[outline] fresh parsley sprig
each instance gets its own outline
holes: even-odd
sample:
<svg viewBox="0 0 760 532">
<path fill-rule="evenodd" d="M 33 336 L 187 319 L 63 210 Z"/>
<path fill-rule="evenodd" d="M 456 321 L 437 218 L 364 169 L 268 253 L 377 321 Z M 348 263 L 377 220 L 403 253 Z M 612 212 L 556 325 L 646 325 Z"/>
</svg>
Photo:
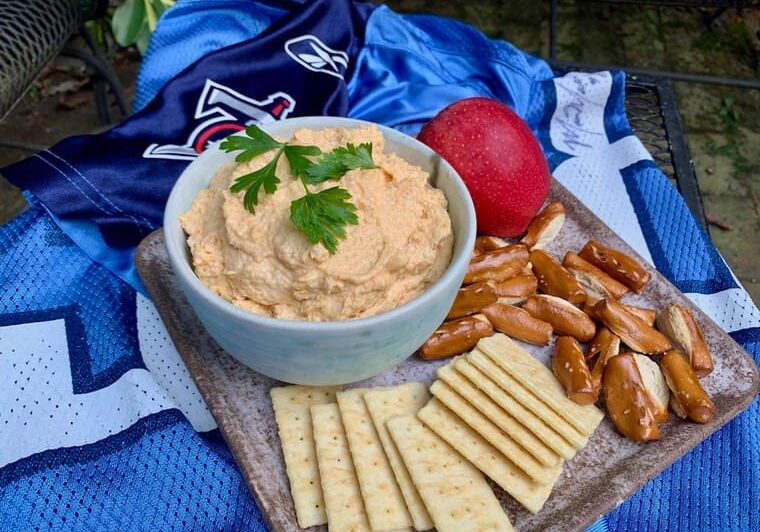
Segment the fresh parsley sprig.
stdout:
<svg viewBox="0 0 760 532">
<path fill-rule="evenodd" d="M 279 151 L 274 158 L 274 159 L 261 168 L 251 173 L 238 177 L 231 186 L 230 190 L 234 193 L 245 191 L 243 200 L 245 208 L 249 211 L 253 213 L 258 202 L 259 191 L 262 186 L 267 194 L 274 194 L 278 187 L 280 180 L 275 174 L 276 166 L 283 151 Z"/>
<path fill-rule="evenodd" d="M 233 135 L 221 142 L 220 148 L 227 152 L 240 151 L 235 160 L 239 162 L 246 162 L 257 156 L 274 149 L 278 150 L 273 159 L 263 167 L 251 173 L 240 176 L 234 181 L 230 189 L 234 193 L 245 191 L 244 200 L 244 205 L 246 209 L 253 213 L 258 204 L 259 192 L 262 187 L 267 194 L 274 194 L 281 180 L 276 176 L 276 167 L 280 157 L 284 154 L 289 163 L 294 174 L 301 177 L 309 166 L 313 164 L 307 157 L 321 155 L 321 150 L 315 146 L 291 146 L 276 140 L 255 125 L 250 125 L 245 130 L 246 136 Z"/>
<path fill-rule="evenodd" d="M 315 146 L 289 145 L 278 141 L 253 124 L 245 129 L 245 136 L 236 135 L 227 138 L 219 147 L 227 152 L 240 151 L 236 158 L 236 162 L 246 162 L 257 156 L 272 150 L 278 150 L 273 159 L 260 169 L 236 178 L 230 188 L 233 193 L 245 192 L 243 199 L 244 207 L 253 214 L 258 203 L 259 195 L 262 186 L 266 194 L 274 194 L 281 180 L 276 176 L 276 168 L 280 157 L 284 154 L 290 166 L 292 174 L 300 179 L 306 192 L 304 196 L 291 202 L 290 219 L 312 244 L 320 243 L 333 255 L 337 250 L 338 241 L 346 238 L 346 225 L 358 223 L 355 205 L 349 201 L 352 197 L 347 190 L 337 186 L 315 192 L 311 191 L 308 186 L 339 179 L 350 170 L 379 168 L 372 159 L 372 143 L 367 143 L 356 146 L 350 143 L 324 154 Z M 309 157 L 321 157 L 315 162 Z"/>
<path fill-rule="evenodd" d="M 346 189 L 336 186 L 316 192 L 309 192 L 304 196 L 292 202 L 290 209 L 290 218 L 293 224 L 301 231 L 312 244 L 320 243 L 333 255 L 337 250 L 338 240 L 346 238 L 345 225 L 350 224 L 357 224 L 356 206 L 348 200 L 352 197 Z"/>
<path fill-rule="evenodd" d="M 238 151 L 242 152 L 235 157 L 236 162 L 246 162 L 257 156 L 276 148 L 281 148 L 286 145 L 277 141 L 255 125 L 250 125 L 245 130 L 246 136 L 242 136 L 236 135 L 228 137 L 221 143 L 220 148 L 227 152 Z"/>
<path fill-rule="evenodd" d="M 378 168 L 375 164 L 372 158 L 372 147 L 371 143 L 361 144 L 358 147 L 350 143 L 345 147 L 339 147 L 324 155 L 319 161 L 307 168 L 304 180 L 309 184 L 318 184 L 331 179 L 337 179 L 341 177 L 348 171 L 354 169 L 371 169 Z"/>
</svg>

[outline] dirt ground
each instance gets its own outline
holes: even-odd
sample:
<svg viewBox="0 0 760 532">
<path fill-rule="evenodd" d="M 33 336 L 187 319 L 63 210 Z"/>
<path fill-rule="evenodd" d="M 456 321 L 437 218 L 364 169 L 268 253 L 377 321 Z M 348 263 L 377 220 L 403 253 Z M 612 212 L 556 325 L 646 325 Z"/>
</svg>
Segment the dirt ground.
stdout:
<svg viewBox="0 0 760 532">
<path fill-rule="evenodd" d="M 760 79 L 760 10 L 728 10 L 719 16 L 707 10 L 561 1 L 558 9 L 558 54 L 560 59 L 613 64 L 751 79 Z M 710 227 L 712 239 L 756 302 L 760 303 L 760 263 L 755 259 L 760 249 L 760 123 L 760 91 L 692 83 L 676 82 L 674 86 L 707 213 L 729 228 Z M 0 125 L 0 167 L 32 154 L 32 146 L 7 147 L 2 142 L 48 146 L 65 137 L 100 130 L 90 86 L 80 64 L 58 60 L 43 75 L 12 113 Z M 430 13 L 458 18 L 477 27 L 491 37 L 507 40 L 533 54 L 548 56 L 549 3 L 524 0 L 465 2 L 450 0 L 392 0 L 387 3 L 398 11 L 409 13 Z M 140 58 L 133 52 L 120 52 L 111 58 L 130 98 L 134 89 L 134 81 Z M 24 202 L 0 178 L 0 223 L 19 208 Z"/>
</svg>

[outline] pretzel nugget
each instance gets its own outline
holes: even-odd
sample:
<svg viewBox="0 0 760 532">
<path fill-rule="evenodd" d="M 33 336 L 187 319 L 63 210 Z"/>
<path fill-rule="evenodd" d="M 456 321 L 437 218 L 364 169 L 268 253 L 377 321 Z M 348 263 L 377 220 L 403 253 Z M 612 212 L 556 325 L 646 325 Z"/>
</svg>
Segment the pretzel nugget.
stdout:
<svg viewBox="0 0 760 532">
<path fill-rule="evenodd" d="M 647 324 L 639 317 L 630 313 L 619 303 L 610 299 L 605 299 L 594 305 L 593 310 L 596 317 L 601 321 L 624 342 L 635 351 L 647 354 L 660 354 L 671 348 L 671 344 L 665 336 Z"/>
<path fill-rule="evenodd" d="M 500 303 L 494 303 L 485 307 L 482 311 L 496 330 L 514 338 L 537 345 L 546 345 L 551 338 L 553 330 L 551 324 L 533 317 L 525 310 L 511 305 Z"/>
<path fill-rule="evenodd" d="M 527 234 L 520 240 L 530 249 L 542 249 L 552 241 L 559 233 L 565 221 L 565 207 L 559 202 L 551 202 L 536 215 L 530 223 L 527 229 Z"/>
<path fill-rule="evenodd" d="M 668 420 L 668 407 L 670 399 L 670 391 L 666 383 L 666 381 L 658 364 L 648 356 L 636 353 L 632 353 L 638 368 L 645 389 L 649 395 L 652 411 L 656 422 L 664 422 Z"/>
<path fill-rule="evenodd" d="M 618 431 L 625 436 L 636 442 L 655 440 L 659 439 L 659 429 L 655 420 L 649 396 L 646 390 L 636 362 L 631 352 L 613 357 L 607 362 L 603 378 L 603 388 L 606 407 L 612 421 Z"/>
<path fill-rule="evenodd" d="M 642 307 L 621 303 L 624 309 L 630 313 L 637 316 L 649 326 L 654 326 L 657 315 L 657 311 L 650 308 Z"/>
<path fill-rule="evenodd" d="M 682 418 L 687 418 L 698 423 L 708 423 L 712 418 L 715 407 L 688 362 L 682 354 L 676 350 L 669 350 L 659 362 L 667 384 L 671 391 L 670 406 L 677 415 Z"/>
<path fill-rule="evenodd" d="M 533 273 L 525 275 L 525 274 L 518 275 L 510 279 L 496 283 L 494 282 L 489 282 L 498 299 L 499 302 L 507 304 L 515 304 L 523 301 L 528 297 L 536 293 L 537 289 L 537 281 Z"/>
<path fill-rule="evenodd" d="M 593 299 L 598 300 L 608 298 L 618 299 L 630 291 L 628 287 L 615 279 L 603 271 L 573 252 L 567 252 L 563 259 L 562 265 L 573 274 L 578 282 L 587 293 L 589 299 Z"/>
<path fill-rule="evenodd" d="M 589 316 L 566 300 L 551 295 L 535 295 L 527 299 L 521 307 L 535 318 L 550 323 L 557 334 L 573 336 L 580 341 L 587 341 L 594 337 L 596 326 Z"/>
<path fill-rule="evenodd" d="M 595 305 L 601 301 L 593 298 L 589 298 L 584 304 L 580 306 L 580 309 L 588 316 L 593 320 L 598 322 L 601 321 L 595 310 Z"/>
<path fill-rule="evenodd" d="M 591 372 L 591 377 L 593 385 L 597 392 L 601 389 L 603 373 L 607 363 L 611 358 L 620 354 L 621 339 L 605 327 L 601 327 L 595 336 L 588 346 L 585 356 L 587 364 L 592 367 Z M 593 365 L 590 364 L 593 360 Z"/>
<path fill-rule="evenodd" d="M 478 314 L 447 322 L 440 326 L 420 348 L 420 357 L 427 360 L 439 359 L 459 354 L 474 348 L 478 341 L 482 338 L 490 336 L 494 333 L 492 326 L 483 314 Z"/>
<path fill-rule="evenodd" d="M 459 289 L 455 300 L 446 318 L 447 320 L 451 320 L 479 312 L 484 307 L 492 303 L 497 301 L 497 296 L 493 288 L 484 282 L 469 285 Z"/>
<path fill-rule="evenodd" d="M 508 242 L 498 237 L 485 235 L 476 237 L 474 249 L 474 255 L 482 254 L 483 252 L 496 250 L 508 245 Z"/>
<path fill-rule="evenodd" d="M 556 341 L 555 352 L 552 362 L 552 369 L 555 376 L 563 386 L 569 399 L 579 404 L 584 405 L 594 404 L 598 398 L 599 389 L 594 386 L 591 375 L 585 362 L 583 352 L 580 345 L 576 339 L 570 336 L 559 336 Z"/>
<path fill-rule="evenodd" d="M 580 258 L 581 257 L 638 293 L 642 290 L 649 281 L 651 276 L 640 263 L 623 252 L 603 246 L 594 240 L 589 240 L 579 253 Z"/>
<path fill-rule="evenodd" d="M 676 348 L 686 355 L 694 372 L 700 377 L 707 375 L 713 370 L 714 364 L 708 347 L 701 330 L 697 324 L 691 312 L 684 307 L 673 303 L 661 310 L 657 316 L 657 326 L 671 341 Z"/>
<path fill-rule="evenodd" d="M 469 284 L 482 281 L 502 281 L 518 275 L 528 263 L 528 250 L 523 244 L 513 244 L 494 250 L 484 252 L 472 258 L 465 275 L 463 284 Z"/>
<path fill-rule="evenodd" d="M 567 300 L 574 304 L 581 304 L 585 302 L 587 297 L 585 292 L 573 275 L 559 264 L 552 256 L 541 250 L 534 250 L 529 254 L 529 259 L 533 267 L 533 271 L 537 280 L 539 290 L 547 294 L 556 296 Z"/>
</svg>

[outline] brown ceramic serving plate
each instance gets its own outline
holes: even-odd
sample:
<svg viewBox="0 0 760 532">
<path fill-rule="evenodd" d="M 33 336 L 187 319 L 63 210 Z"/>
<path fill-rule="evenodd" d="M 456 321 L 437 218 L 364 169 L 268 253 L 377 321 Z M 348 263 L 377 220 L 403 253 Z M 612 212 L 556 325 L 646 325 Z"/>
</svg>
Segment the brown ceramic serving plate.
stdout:
<svg viewBox="0 0 760 532">
<path fill-rule="evenodd" d="M 715 403 L 715 415 L 710 423 L 702 425 L 674 419 L 661 425 L 661 441 L 638 445 L 617 434 L 609 420 L 605 419 L 585 447 L 566 466 L 550 497 L 541 511 L 533 516 L 496 486 L 495 491 L 516 528 L 522 531 L 581 530 L 612 509 L 644 484 L 749 406 L 758 393 L 759 382 L 757 368 L 746 352 L 658 272 L 651 268 L 652 280 L 640 296 L 626 296 L 625 302 L 658 308 L 671 301 L 689 307 L 702 328 L 714 358 L 715 370 L 701 381 Z M 138 248 L 136 259 L 138 270 L 181 356 L 195 380 L 235 457 L 271 530 L 298 530 L 269 394 L 270 388 L 281 384 L 244 366 L 225 353 L 207 334 L 176 285 L 166 254 L 162 231 L 158 230 L 145 238 Z M 635 256 L 635 252 L 568 191 L 555 181 L 552 188 L 551 199 L 560 201 L 566 206 L 567 220 L 559 236 L 546 250 L 561 259 L 566 250 L 578 251 L 590 237 Z M 390 385 L 413 381 L 432 383 L 437 368 L 448 361 L 425 361 L 414 356 L 376 377 L 356 384 L 361 386 Z M 553 346 L 542 348 L 525 345 L 527 349 L 546 363 Z"/>
</svg>

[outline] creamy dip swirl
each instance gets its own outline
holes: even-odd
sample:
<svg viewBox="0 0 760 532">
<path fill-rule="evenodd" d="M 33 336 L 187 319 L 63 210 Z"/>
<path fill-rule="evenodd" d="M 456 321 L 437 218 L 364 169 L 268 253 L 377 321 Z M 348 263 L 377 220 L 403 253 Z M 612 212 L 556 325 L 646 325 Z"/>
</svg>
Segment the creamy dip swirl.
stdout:
<svg viewBox="0 0 760 532">
<path fill-rule="evenodd" d="M 331 256 L 321 244 L 312 245 L 290 220 L 290 203 L 304 195 L 303 185 L 292 176 L 285 156 L 278 161 L 277 176 L 282 180 L 276 193 L 270 196 L 261 190 L 255 215 L 245 209 L 242 200 L 243 193 L 234 194 L 228 189 L 236 177 L 259 169 L 274 158 L 276 151 L 263 154 L 246 163 L 226 165 L 214 176 L 208 188 L 199 193 L 190 209 L 180 217 L 192 255 L 194 269 L 201 281 L 217 294 L 239 307 L 261 315 L 290 320 L 334 321 L 368 317 L 397 307 L 417 296 L 442 275 L 451 260 L 453 236 L 445 195 L 428 183 L 429 174 L 392 153 L 384 153 L 384 138 L 376 126 L 354 129 L 299 130 L 288 143 L 317 146 L 324 152 L 348 144 L 372 143 L 374 160 L 379 169 L 349 171 L 338 181 L 329 181 L 313 188 L 318 190 L 338 185 L 348 190 L 357 209 L 358 225 L 347 225 L 347 239 L 339 241 L 337 252 Z"/>
</svg>

